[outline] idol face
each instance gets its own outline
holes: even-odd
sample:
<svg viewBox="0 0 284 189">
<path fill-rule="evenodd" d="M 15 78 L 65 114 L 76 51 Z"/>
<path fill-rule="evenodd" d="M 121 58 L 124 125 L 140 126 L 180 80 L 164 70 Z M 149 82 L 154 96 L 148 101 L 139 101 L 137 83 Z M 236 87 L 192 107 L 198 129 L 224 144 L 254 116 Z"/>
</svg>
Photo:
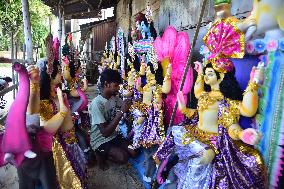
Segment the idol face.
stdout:
<svg viewBox="0 0 284 189">
<path fill-rule="evenodd" d="M 204 81 L 206 84 L 212 86 L 210 85 L 215 85 L 220 83 L 222 81 L 218 81 L 221 79 L 218 80 L 215 70 L 212 68 L 206 68 L 205 72 Z"/>
</svg>

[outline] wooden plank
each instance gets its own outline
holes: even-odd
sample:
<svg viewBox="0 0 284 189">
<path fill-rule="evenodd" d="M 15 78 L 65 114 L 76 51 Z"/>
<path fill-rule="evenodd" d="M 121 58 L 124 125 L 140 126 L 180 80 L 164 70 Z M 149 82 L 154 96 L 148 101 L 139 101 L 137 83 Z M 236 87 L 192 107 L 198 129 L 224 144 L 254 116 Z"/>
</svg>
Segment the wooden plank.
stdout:
<svg viewBox="0 0 284 189">
<path fill-rule="evenodd" d="M 15 84 L 11 86 L 0 91 L 0 96 L 3 96 L 7 93 L 17 88 L 18 86 L 18 84 Z"/>
<path fill-rule="evenodd" d="M 8 58 L 0 57 L 0 63 L 13 63 L 18 62 L 22 64 L 25 64 L 27 62 L 21 59 L 14 59 Z"/>
<path fill-rule="evenodd" d="M 97 25 L 93 26 L 92 33 L 93 31 L 93 51 L 103 51 L 105 48 L 106 41 L 109 44 L 110 41 L 112 36 L 114 36 L 116 32 L 115 27 L 112 26 L 115 25 L 115 21 L 111 21 L 109 22 L 104 22 Z"/>
<path fill-rule="evenodd" d="M 1 57 L 0 58 L 0 63 L 12 63 L 12 59 Z"/>
</svg>

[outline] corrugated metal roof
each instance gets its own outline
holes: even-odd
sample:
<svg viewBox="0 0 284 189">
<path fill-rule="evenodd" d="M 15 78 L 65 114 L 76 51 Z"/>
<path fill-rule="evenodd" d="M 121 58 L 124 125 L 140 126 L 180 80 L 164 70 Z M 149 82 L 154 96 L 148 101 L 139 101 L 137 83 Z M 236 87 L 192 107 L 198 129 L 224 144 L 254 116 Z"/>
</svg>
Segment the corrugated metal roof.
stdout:
<svg viewBox="0 0 284 189">
<path fill-rule="evenodd" d="M 94 18 L 100 16 L 100 13 L 101 9 L 109 8 L 111 7 L 115 7 L 117 4 L 118 0 L 42 0 L 45 4 L 52 8 L 53 13 L 58 16 L 58 6 L 60 3 L 63 10 L 65 19 L 77 19 L 90 18 Z"/>
</svg>

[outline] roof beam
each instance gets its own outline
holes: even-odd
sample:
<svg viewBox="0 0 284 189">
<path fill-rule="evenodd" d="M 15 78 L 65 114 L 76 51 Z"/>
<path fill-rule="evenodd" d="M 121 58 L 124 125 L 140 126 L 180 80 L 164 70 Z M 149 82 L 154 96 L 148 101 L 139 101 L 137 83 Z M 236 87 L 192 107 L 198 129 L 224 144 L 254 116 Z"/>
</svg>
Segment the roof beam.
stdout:
<svg viewBox="0 0 284 189">
<path fill-rule="evenodd" d="M 74 4 L 78 4 L 83 3 L 87 4 L 90 9 L 90 10 L 94 10 L 94 8 L 89 2 L 89 0 L 73 0 L 65 2 L 64 1 L 63 5 L 66 6 Z"/>
<path fill-rule="evenodd" d="M 62 3 L 65 5 L 69 5 L 79 3 L 83 1 L 81 0 L 72 0 Z"/>
<path fill-rule="evenodd" d="M 94 7 L 90 4 L 88 0 L 83 0 L 88 6 L 90 9 L 90 11 L 93 11 L 94 9 Z"/>
<path fill-rule="evenodd" d="M 102 0 L 100 0 L 99 5 L 98 3 L 98 8 L 102 7 L 101 6 Z"/>
<path fill-rule="evenodd" d="M 95 18 L 99 16 L 100 10 L 93 10 L 95 11 L 85 12 L 68 14 L 66 16 L 66 14 L 64 15 L 65 19 L 78 19 L 91 18 Z"/>
</svg>

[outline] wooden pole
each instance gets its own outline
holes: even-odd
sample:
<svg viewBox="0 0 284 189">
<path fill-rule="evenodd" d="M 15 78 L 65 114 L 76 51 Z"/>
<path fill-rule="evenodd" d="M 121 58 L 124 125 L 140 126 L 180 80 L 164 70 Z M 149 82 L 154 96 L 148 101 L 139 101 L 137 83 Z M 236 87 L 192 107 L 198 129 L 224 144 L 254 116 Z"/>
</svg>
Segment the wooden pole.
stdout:
<svg viewBox="0 0 284 189">
<path fill-rule="evenodd" d="M 28 64 L 32 64 L 33 62 L 33 47 L 32 43 L 31 26 L 30 18 L 29 7 L 28 0 L 22 0 L 22 10 L 24 26 L 25 43 L 26 45 L 27 55 L 26 59 Z"/>
<path fill-rule="evenodd" d="M 64 12 L 62 9 L 62 16 L 61 14 L 62 20 L 62 33 L 61 46 L 65 45 L 66 32 L 65 23 Z"/>
<path fill-rule="evenodd" d="M 131 28 L 132 21 L 131 17 L 132 19 L 132 12 L 133 14 L 132 7 L 132 0 L 130 0 L 129 3 L 129 26 L 128 35 L 131 35 L 132 27 Z M 127 37 L 127 42 L 129 42 L 128 39 Z"/>
<path fill-rule="evenodd" d="M 3 96 L 9 92 L 13 90 L 13 91 L 17 88 L 18 84 L 12 84 L 14 85 L 10 86 L 9 87 L 4 89 L 0 91 L 0 96 Z"/>
<path fill-rule="evenodd" d="M 51 16 L 49 16 L 49 33 L 51 33 L 51 24 L 52 26 L 51 21 Z"/>
<path fill-rule="evenodd" d="M 17 59 L 18 59 L 17 52 L 18 54 L 18 45 L 16 41 L 15 46 L 15 52 L 14 50 L 15 54 L 14 58 Z M 19 76 L 17 72 L 16 74 L 16 83 L 20 82 L 19 81 Z M 17 90 L 15 91 L 18 92 L 18 87 L 15 87 L 17 88 L 13 91 Z"/>
<path fill-rule="evenodd" d="M 62 40 L 62 6 L 61 8 L 62 1 L 60 1 L 58 5 L 58 25 L 59 23 L 58 35 L 60 43 L 59 52 L 59 61 L 61 64 L 61 56 L 62 52 L 61 54 L 62 50 L 62 42 L 61 44 Z"/>
<path fill-rule="evenodd" d="M 14 56 L 14 35 L 12 31 L 11 34 L 11 59 L 12 61 L 15 57 Z M 12 71 L 12 80 L 14 86 L 16 84 L 15 73 L 13 68 Z M 16 92 L 17 91 L 13 90 L 13 99 L 15 99 Z"/>
<path fill-rule="evenodd" d="M 26 56 L 26 46 L 27 45 L 23 44 L 23 60 L 25 60 Z"/>
<path fill-rule="evenodd" d="M 188 70 L 190 65 L 191 65 L 192 61 L 193 53 L 194 49 L 197 39 L 199 33 L 199 29 L 200 29 L 203 16 L 204 15 L 205 7 L 207 0 L 203 0 L 198 22 L 197 27 L 195 31 L 193 41 L 191 47 L 190 54 L 182 77 L 182 81 L 180 85 L 180 89 L 178 90 L 182 91 L 185 81 Z M 178 102 L 176 101 L 173 112 L 171 118 L 169 126 L 170 127 L 172 126 L 173 122 L 176 112 L 178 106 Z"/>
</svg>

